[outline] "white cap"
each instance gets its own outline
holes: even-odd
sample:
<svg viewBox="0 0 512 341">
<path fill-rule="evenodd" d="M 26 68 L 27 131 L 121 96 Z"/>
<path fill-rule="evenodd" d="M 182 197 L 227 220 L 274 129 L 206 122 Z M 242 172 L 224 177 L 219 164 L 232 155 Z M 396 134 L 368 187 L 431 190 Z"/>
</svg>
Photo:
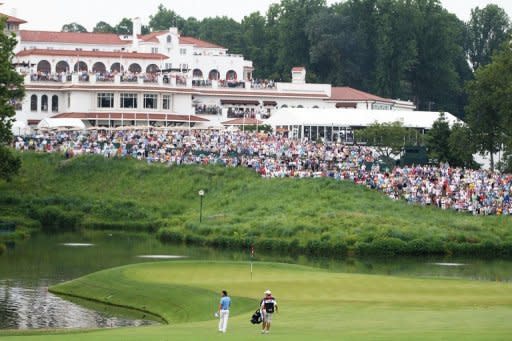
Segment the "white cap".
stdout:
<svg viewBox="0 0 512 341">
<path fill-rule="evenodd" d="M 263 293 L 266 295 L 271 295 L 271 291 L 268 289 Z"/>
</svg>

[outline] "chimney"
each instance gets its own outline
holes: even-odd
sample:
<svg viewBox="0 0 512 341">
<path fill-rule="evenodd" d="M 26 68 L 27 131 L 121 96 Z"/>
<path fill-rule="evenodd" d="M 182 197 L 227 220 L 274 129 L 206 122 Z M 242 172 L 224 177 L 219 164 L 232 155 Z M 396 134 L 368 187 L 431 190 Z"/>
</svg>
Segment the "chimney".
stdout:
<svg viewBox="0 0 512 341">
<path fill-rule="evenodd" d="M 171 27 L 170 26 L 169 31 L 170 34 L 178 36 L 178 28 L 176 27 Z"/>
<path fill-rule="evenodd" d="M 142 24 L 141 23 L 141 19 L 138 17 L 134 17 L 132 23 L 133 21 L 133 30 L 132 47 L 132 51 L 134 52 L 138 52 L 139 46 L 139 40 L 138 36 L 141 35 L 141 28 Z"/>
<path fill-rule="evenodd" d="M 306 71 L 305 67 L 293 67 L 292 70 L 292 84 L 305 84 L 306 82 Z"/>
</svg>

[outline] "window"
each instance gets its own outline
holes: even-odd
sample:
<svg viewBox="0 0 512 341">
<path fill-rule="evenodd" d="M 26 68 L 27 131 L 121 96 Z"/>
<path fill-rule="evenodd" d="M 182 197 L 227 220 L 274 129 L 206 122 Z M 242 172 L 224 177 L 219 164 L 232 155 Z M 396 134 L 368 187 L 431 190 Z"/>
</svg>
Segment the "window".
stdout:
<svg viewBox="0 0 512 341">
<path fill-rule="evenodd" d="M 158 96 L 155 94 L 144 94 L 144 108 L 147 109 L 157 109 L 157 100 Z"/>
<path fill-rule="evenodd" d="M 180 70 L 188 70 L 188 64 L 180 64 Z"/>
<path fill-rule="evenodd" d="M 171 43 L 172 42 L 172 38 L 171 35 L 167 35 L 166 40 L 167 43 Z"/>
<path fill-rule="evenodd" d="M 68 104 L 68 108 L 72 107 L 71 106 L 71 94 L 69 93 L 67 94 Z"/>
<path fill-rule="evenodd" d="M 30 110 L 35 112 L 36 110 L 37 112 L 37 105 L 38 100 L 37 95 L 32 95 L 31 98 Z"/>
<path fill-rule="evenodd" d="M 153 54 L 157 54 L 158 52 L 158 47 L 153 47 L 152 46 L 151 51 Z"/>
<path fill-rule="evenodd" d="M 165 69 L 172 69 L 172 63 L 165 63 Z"/>
<path fill-rule="evenodd" d="M 138 107 L 137 102 L 137 94 L 133 93 L 121 93 L 120 98 L 120 107 L 123 108 L 136 108 Z"/>
<path fill-rule="evenodd" d="M 180 55 L 186 55 L 187 53 L 187 49 L 185 48 L 180 48 Z"/>
<path fill-rule="evenodd" d="M 43 95 L 41 98 L 41 111 L 47 112 L 48 110 L 48 97 L 47 95 Z"/>
<path fill-rule="evenodd" d="M 165 110 L 170 110 L 170 95 L 163 95 L 162 98 L 162 109 Z"/>
<path fill-rule="evenodd" d="M 56 113 L 57 111 L 58 113 L 59 107 L 59 102 L 58 97 L 57 95 L 53 95 L 52 98 L 52 112 Z"/>
<path fill-rule="evenodd" d="M 98 93 L 97 96 L 97 107 L 100 108 L 113 108 L 114 106 L 114 94 L 112 93 Z"/>
</svg>

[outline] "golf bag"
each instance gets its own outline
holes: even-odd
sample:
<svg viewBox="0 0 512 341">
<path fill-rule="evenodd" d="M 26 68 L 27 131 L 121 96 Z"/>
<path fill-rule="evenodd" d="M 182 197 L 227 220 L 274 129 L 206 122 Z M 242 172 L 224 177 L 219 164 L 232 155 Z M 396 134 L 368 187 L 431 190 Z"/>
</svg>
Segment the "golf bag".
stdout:
<svg viewBox="0 0 512 341">
<path fill-rule="evenodd" d="M 258 324 L 262 323 L 262 318 L 260 310 L 259 309 L 255 311 L 255 312 L 252 316 L 250 322 L 253 324 Z"/>
</svg>

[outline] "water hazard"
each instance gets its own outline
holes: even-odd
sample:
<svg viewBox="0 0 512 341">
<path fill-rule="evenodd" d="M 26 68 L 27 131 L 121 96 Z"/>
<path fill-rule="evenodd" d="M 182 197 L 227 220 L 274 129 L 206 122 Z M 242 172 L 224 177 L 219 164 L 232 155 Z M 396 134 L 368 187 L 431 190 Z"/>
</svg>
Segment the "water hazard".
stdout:
<svg viewBox="0 0 512 341">
<path fill-rule="evenodd" d="M 0 329 L 79 328 L 95 328 L 129 326 L 137 326 L 158 323 L 139 312 L 116 309 L 88 302 L 65 299 L 47 292 L 49 286 L 79 277 L 99 270 L 133 263 L 177 260 L 181 259 L 222 260 L 249 261 L 249 252 L 231 251 L 221 251 L 209 249 L 161 244 L 154 236 L 142 234 L 110 233 L 94 231 L 81 234 L 69 234 L 53 235 L 37 234 L 29 239 L 9 244 L 6 252 L 0 256 Z M 274 261 L 301 264 L 324 268 L 336 272 L 379 274 L 401 276 L 452 277 L 492 281 L 512 281 L 512 260 L 453 259 L 440 257 L 421 258 L 365 259 L 313 259 L 302 256 L 280 255 L 269 255 L 256 249 L 254 271 L 258 271 L 258 261 Z"/>
</svg>

